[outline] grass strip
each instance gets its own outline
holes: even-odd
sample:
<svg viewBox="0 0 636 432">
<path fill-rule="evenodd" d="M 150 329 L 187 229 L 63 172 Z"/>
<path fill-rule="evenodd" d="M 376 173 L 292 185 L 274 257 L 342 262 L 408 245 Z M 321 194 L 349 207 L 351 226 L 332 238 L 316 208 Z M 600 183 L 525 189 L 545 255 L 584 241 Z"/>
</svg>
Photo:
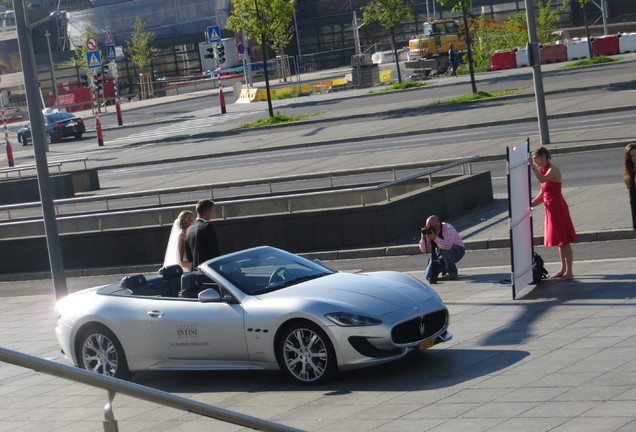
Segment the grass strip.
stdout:
<svg viewBox="0 0 636 432">
<path fill-rule="evenodd" d="M 401 83 L 395 83 L 383 89 L 369 91 L 368 94 L 371 94 L 384 92 L 395 91 L 413 88 L 417 88 L 422 87 L 428 85 L 428 83 L 424 83 L 417 81 L 404 81 Z"/>
<path fill-rule="evenodd" d="M 562 69 L 569 68 L 584 66 L 613 62 L 624 59 L 620 57 L 612 57 L 601 55 L 603 56 L 597 56 L 591 59 L 589 57 L 584 59 L 579 60 L 575 62 L 566 64 L 567 65 L 562 66 Z"/>
<path fill-rule="evenodd" d="M 481 91 L 475 94 L 466 95 L 451 99 L 443 101 L 438 101 L 437 104 L 450 103 L 465 102 L 483 99 L 494 98 L 500 97 L 506 95 L 520 91 L 521 89 L 513 89 L 509 90 L 506 90 L 489 92 Z"/>
<path fill-rule="evenodd" d="M 313 113 L 304 115 L 288 117 L 280 114 L 278 111 L 274 116 L 262 118 L 254 122 L 242 124 L 240 127 L 242 129 L 255 128 L 259 127 L 275 125 L 288 123 L 304 119 L 322 114 L 324 111 Z"/>
</svg>

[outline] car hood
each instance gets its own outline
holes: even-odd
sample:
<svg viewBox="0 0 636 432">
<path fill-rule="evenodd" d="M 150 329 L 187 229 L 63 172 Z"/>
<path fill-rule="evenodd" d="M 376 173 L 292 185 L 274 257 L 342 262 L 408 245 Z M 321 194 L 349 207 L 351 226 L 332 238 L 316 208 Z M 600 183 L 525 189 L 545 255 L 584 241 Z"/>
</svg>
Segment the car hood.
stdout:
<svg viewBox="0 0 636 432">
<path fill-rule="evenodd" d="M 422 306 L 433 298 L 436 306 L 438 306 L 438 298 L 426 288 L 418 284 L 413 279 L 412 284 L 376 276 L 372 273 L 364 274 L 336 273 L 322 277 L 258 296 L 264 300 L 281 300 L 288 297 L 293 298 L 301 297 L 305 299 L 336 305 L 340 304 L 349 307 L 346 309 L 357 308 L 360 312 L 375 313 L 388 313 L 401 308 L 416 306 Z"/>
</svg>

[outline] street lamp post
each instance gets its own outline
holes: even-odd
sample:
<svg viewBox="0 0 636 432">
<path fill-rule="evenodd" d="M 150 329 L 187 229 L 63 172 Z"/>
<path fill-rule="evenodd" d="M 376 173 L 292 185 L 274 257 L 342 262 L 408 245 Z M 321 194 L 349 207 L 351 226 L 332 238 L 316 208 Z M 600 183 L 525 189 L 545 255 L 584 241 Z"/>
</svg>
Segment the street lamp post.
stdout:
<svg viewBox="0 0 636 432">
<path fill-rule="evenodd" d="M 539 129 L 541 144 L 543 145 L 550 144 L 549 129 L 547 118 L 540 60 L 538 39 L 535 26 L 534 7 L 534 0 L 525 0 L 526 15 L 529 38 L 527 46 L 528 55 L 533 74 L 533 79 Z"/>
<path fill-rule="evenodd" d="M 35 58 L 33 50 L 30 30 L 36 25 L 46 20 L 41 20 L 32 25 L 32 27 L 27 26 L 23 0 L 13 0 L 14 9 L 19 48 L 25 86 L 27 104 L 31 127 L 34 154 L 46 237 L 54 291 L 57 298 L 65 297 L 68 292 L 63 266 L 61 246 L 50 188 L 50 183 L 45 144 L 45 130 L 40 99 L 38 93 L 38 79 L 35 67 Z"/>
<path fill-rule="evenodd" d="M 50 34 L 48 30 L 46 30 L 45 35 L 47 42 L 48 51 L 50 68 L 52 80 L 52 84 L 54 88 L 55 102 L 54 106 L 59 107 L 59 97 L 57 84 L 56 77 L 55 69 L 53 61 L 51 48 L 50 43 Z"/>
</svg>

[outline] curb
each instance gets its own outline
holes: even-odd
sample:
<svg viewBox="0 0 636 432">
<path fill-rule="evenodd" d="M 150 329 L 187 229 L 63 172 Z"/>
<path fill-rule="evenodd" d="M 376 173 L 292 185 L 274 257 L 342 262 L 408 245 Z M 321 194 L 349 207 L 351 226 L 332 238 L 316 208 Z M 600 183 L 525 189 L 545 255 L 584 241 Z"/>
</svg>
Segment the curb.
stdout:
<svg viewBox="0 0 636 432">
<path fill-rule="evenodd" d="M 345 250 L 308 252 L 298 254 L 310 260 L 317 259 L 321 261 L 348 260 L 416 255 L 420 255 L 421 253 L 417 244 L 405 244 L 407 245 L 384 246 Z M 65 278 L 71 278 L 117 274 L 136 274 L 141 273 L 146 274 L 156 272 L 162 265 L 160 263 L 152 265 L 123 266 L 111 267 L 65 270 Z M 587 232 L 577 233 L 578 239 L 577 243 L 603 242 L 608 241 L 636 239 L 636 230 L 626 228 L 593 232 Z M 492 249 L 504 249 L 510 247 L 510 238 L 497 238 L 492 239 L 465 241 L 466 251 L 476 251 Z M 50 272 L 34 272 L 32 273 L 0 274 L 0 282 L 7 282 L 51 279 Z M 543 236 L 536 236 L 533 241 L 534 246 L 543 245 Z"/>
</svg>

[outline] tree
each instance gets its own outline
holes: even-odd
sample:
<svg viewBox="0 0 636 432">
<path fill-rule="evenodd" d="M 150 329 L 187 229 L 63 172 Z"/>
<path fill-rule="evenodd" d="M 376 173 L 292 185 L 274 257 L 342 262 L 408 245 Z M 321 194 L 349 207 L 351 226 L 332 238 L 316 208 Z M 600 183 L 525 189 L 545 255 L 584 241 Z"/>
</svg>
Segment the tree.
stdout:
<svg viewBox="0 0 636 432">
<path fill-rule="evenodd" d="M 402 80 L 395 38 L 394 29 L 401 23 L 413 18 L 414 15 L 412 5 L 412 0 L 373 0 L 363 8 L 363 15 L 362 19 L 365 24 L 377 24 L 390 31 L 391 40 L 391 44 L 393 51 L 397 68 L 398 82 L 402 83 Z"/>
<path fill-rule="evenodd" d="M 587 17 L 586 9 L 588 4 L 591 0 L 563 0 L 562 8 L 567 9 L 572 1 L 576 1 L 581 9 L 583 16 L 587 42 L 589 54 L 589 58 L 592 59 L 594 55 L 592 46 L 591 41 L 588 22 Z"/>
<path fill-rule="evenodd" d="M 289 42 L 293 35 L 293 29 L 291 25 L 295 9 L 295 0 L 234 0 L 232 13 L 228 18 L 227 27 L 237 33 L 244 31 L 248 39 L 254 39 L 262 48 L 263 61 L 269 117 L 274 116 L 271 98 L 268 71 L 269 49 L 276 51 L 283 49 Z"/>
<path fill-rule="evenodd" d="M 438 0 L 440 4 L 445 5 L 452 6 L 452 12 L 462 11 L 462 15 L 464 31 L 464 36 L 467 46 L 467 50 L 469 69 L 470 73 L 472 90 L 474 95 L 478 93 L 476 85 L 474 70 L 472 53 L 468 22 L 468 9 L 471 4 L 471 0 Z"/>
<path fill-rule="evenodd" d="M 12 1 L 14 0 L 0 0 L 0 6 L 4 6 L 7 10 L 13 10 L 13 5 Z"/>
<path fill-rule="evenodd" d="M 151 45 L 154 38 L 155 32 L 145 32 L 145 25 L 138 16 L 135 21 L 132 27 L 133 31 L 130 38 L 126 43 L 125 52 L 138 69 L 142 71 L 150 66 L 158 54 L 158 50 Z"/>
</svg>

